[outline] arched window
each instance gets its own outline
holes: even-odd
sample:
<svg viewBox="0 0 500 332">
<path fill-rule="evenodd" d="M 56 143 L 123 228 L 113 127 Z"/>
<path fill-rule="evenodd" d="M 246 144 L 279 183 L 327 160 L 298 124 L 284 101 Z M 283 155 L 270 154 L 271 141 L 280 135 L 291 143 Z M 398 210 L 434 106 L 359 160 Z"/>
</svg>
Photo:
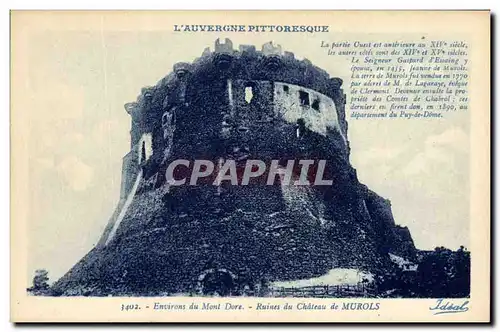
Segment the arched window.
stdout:
<svg viewBox="0 0 500 332">
<path fill-rule="evenodd" d="M 252 99 L 253 99 L 253 88 L 251 86 L 247 86 L 246 88 L 245 86 L 245 101 L 248 103 L 246 104 L 250 104 Z"/>
<path fill-rule="evenodd" d="M 137 147 L 137 149 L 139 164 L 146 162 L 151 157 L 153 152 L 152 141 L 152 134 L 150 133 L 144 133 L 141 138 Z"/>
<path fill-rule="evenodd" d="M 146 145 L 145 141 L 142 141 L 141 152 L 140 162 L 142 162 L 146 160 Z"/>
<path fill-rule="evenodd" d="M 250 104 L 252 101 L 256 92 L 254 88 L 255 88 L 255 83 L 253 82 L 246 82 L 245 87 L 244 93 L 245 93 L 244 97 L 247 104 Z"/>
</svg>

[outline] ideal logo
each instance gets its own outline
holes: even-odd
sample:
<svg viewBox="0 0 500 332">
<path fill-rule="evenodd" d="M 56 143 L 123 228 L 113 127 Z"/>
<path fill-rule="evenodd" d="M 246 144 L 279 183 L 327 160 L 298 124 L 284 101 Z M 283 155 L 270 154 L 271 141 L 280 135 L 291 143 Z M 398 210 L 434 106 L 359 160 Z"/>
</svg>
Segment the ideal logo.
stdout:
<svg viewBox="0 0 500 332">
<path fill-rule="evenodd" d="M 458 313 L 465 312 L 469 310 L 468 303 L 469 305 L 469 301 L 467 300 L 463 302 L 459 303 L 455 303 L 451 301 L 446 301 L 443 299 L 438 299 L 437 302 L 434 307 L 429 307 L 430 312 L 431 311 L 435 311 L 434 314 L 435 315 L 453 313 Z"/>
</svg>

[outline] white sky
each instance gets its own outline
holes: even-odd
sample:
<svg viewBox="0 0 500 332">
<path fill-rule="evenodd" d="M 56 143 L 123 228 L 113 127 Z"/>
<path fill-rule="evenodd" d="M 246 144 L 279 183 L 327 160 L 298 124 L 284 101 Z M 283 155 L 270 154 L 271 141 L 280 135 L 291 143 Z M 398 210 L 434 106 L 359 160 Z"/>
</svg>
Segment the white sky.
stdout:
<svg viewBox="0 0 500 332">
<path fill-rule="evenodd" d="M 31 188 L 30 213 L 30 239 L 29 276 L 38 268 L 48 269 L 52 280 L 57 279 L 89 251 L 99 238 L 118 201 L 121 177 L 121 159 L 129 150 L 130 120 L 122 105 L 134 100 L 143 86 L 152 85 L 171 71 L 173 64 L 178 61 L 191 61 L 197 56 L 218 37 L 230 36 L 236 48 L 240 43 L 259 45 L 273 39 L 286 50 L 294 52 L 299 59 L 305 57 L 331 74 L 344 79 L 344 86 L 349 87 L 349 65 L 346 60 L 327 56 L 319 47 L 321 39 L 318 35 L 299 35 L 284 40 L 284 35 L 259 34 L 250 36 L 229 34 L 221 36 L 211 35 L 194 35 L 187 46 L 185 36 L 162 31 L 152 32 L 121 32 L 73 31 L 69 32 L 44 32 L 34 36 L 30 41 L 29 81 L 26 96 L 31 120 L 30 155 L 31 159 L 29 179 Z M 417 247 L 427 250 L 442 245 L 453 249 L 469 244 L 469 157 L 468 113 L 464 113 L 442 119 L 424 120 L 349 120 L 349 137 L 352 151 L 351 160 L 360 180 L 379 194 L 391 200 L 396 223 L 409 227 Z M 396 36 L 386 36 L 388 42 Z"/>
</svg>

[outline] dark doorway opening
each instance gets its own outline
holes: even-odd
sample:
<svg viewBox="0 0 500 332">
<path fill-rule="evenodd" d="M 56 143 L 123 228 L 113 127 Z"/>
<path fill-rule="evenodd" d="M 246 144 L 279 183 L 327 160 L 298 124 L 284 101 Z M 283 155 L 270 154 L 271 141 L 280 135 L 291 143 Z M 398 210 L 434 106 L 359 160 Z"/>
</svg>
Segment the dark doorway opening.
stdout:
<svg viewBox="0 0 500 332">
<path fill-rule="evenodd" d="M 213 295 L 226 296 L 230 295 L 235 288 L 235 282 L 231 274 L 225 271 L 218 270 L 207 273 L 201 281 L 202 291 L 203 295 Z"/>
</svg>

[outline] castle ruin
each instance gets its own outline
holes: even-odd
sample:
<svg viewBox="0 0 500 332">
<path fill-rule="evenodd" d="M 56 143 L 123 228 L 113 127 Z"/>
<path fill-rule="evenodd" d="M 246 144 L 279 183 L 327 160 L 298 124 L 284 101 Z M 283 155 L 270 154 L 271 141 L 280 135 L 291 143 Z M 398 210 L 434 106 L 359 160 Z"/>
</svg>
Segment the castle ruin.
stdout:
<svg viewBox="0 0 500 332">
<path fill-rule="evenodd" d="M 237 294 L 243 287 L 254 288 L 272 282 L 318 277 L 335 268 L 353 268 L 374 273 L 390 263 L 390 254 L 412 259 L 416 252 L 408 229 L 395 224 L 389 202 L 358 182 L 356 171 L 349 163 L 350 150 L 345 109 L 346 98 L 340 78 L 333 77 L 307 60 L 299 60 L 278 45 L 264 44 L 260 51 L 250 45 L 242 45 L 236 51 L 229 39 L 215 41 L 215 50 L 206 49 L 193 63 L 176 63 L 173 71 L 153 86 L 143 88 L 136 101 L 124 106 L 131 119 L 130 150 L 123 159 L 120 201 L 98 244 L 53 286 L 59 294 L 96 296 L 115 295 L 209 294 L 216 292 L 222 295 Z M 279 167 L 286 168 L 289 160 L 326 160 L 325 177 L 333 181 L 332 186 L 297 186 L 280 184 L 280 177 L 272 187 L 253 180 L 246 186 L 233 185 L 225 181 L 219 185 L 171 186 L 165 176 L 168 165 L 178 159 L 193 161 L 200 159 L 212 161 L 217 167 L 226 160 L 235 160 L 239 168 L 248 159 L 258 159 L 268 164 L 273 160 L 279 160 Z M 180 167 L 174 176 L 183 177 Z"/>
</svg>

